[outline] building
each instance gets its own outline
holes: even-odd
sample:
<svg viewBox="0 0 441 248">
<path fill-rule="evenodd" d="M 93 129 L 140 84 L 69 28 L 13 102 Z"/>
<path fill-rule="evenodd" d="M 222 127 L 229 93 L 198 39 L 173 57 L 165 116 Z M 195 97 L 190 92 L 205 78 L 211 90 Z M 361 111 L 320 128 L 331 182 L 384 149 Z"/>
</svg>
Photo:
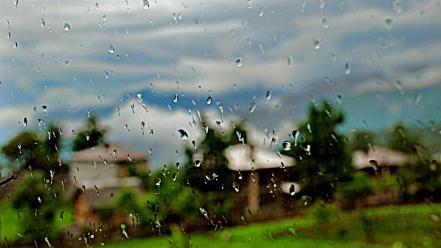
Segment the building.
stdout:
<svg viewBox="0 0 441 248">
<path fill-rule="evenodd" d="M 293 183 L 284 182 L 283 177 L 286 173 L 286 168 L 296 165 L 294 159 L 290 157 L 270 152 L 261 148 L 255 147 L 253 148 L 248 145 L 239 144 L 228 148 L 225 152 L 225 155 L 229 161 L 229 169 L 237 172 L 239 176 L 235 178 L 242 178 L 238 184 L 239 201 L 247 204 L 238 204 L 242 207 L 239 211 L 246 215 L 253 215 L 257 213 L 273 212 L 282 209 L 284 200 L 287 192 L 283 192 L 287 184 L 295 186 L 294 187 L 288 186 L 288 193 L 290 188 L 293 193 L 301 191 L 299 184 Z"/>
<path fill-rule="evenodd" d="M 365 151 L 363 150 L 353 152 L 353 164 L 356 170 L 362 170 L 367 172 L 371 175 L 379 174 L 384 173 L 394 173 L 399 167 L 410 164 L 413 161 L 411 156 L 407 154 L 397 151 L 382 147 L 372 147 L 374 148 Z"/>
<path fill-rule="evenodd" d="M 70 173 L 70 177 L 75 189 L 74 201 L 75 221 L 76 225 L 87 225 L 93 223 L 99 223 L 101 220 L 99 212 L 111 209 L 114 203 L 114 196 L 125 187 L 129 187 L 136 190 L 142 191 L 141 180 L 133 175 L 137 172 L 146 173 L 148 169 L 146 154 L 130 150 L 118 145 L 104 145 L 90 148 L 79 151 L 72 154 L 72 161 Z M 119 222 L 115 216 L 110 216 L 110 219 Z"/>
</svg>

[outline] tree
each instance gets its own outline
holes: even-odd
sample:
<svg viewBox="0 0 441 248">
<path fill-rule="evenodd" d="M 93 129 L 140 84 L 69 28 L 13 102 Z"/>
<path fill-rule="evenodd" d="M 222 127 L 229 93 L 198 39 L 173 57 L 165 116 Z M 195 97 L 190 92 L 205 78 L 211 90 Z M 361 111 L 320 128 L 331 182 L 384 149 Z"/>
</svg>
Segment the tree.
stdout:
<svg viewBox="0 0 441 248">
<path fill-rule="evenodd" d="M 297 160 L 298 166 L 289 168 L 289 180 L 300 180 L 305 193 L 312 197 L 321 197 L 325 199 L 332 199 L 335 188 L 335 183 L 348 177 L 351 171 L 351 158 L 348 152 L 347 144 L 345 136 L 336 131 L 337 126 L 344 122 L 344 115 L 342 112 L 335 110 L 329 101 L 323 101 L 321 106 L 310 105 L 307 119 L 304 123 L 300 125 L 299 129 L 293 132 L 294 139 L 291 143 L 292 150 L 281 152 L 293 157 Z"/>
<path fill-rule="evenodd" d="M 98 118 L 94 115 L 87 118 L 85 126 L 79 131 L 73 141 L 72 147 L 73 151 L 77 151 L 92 147 L 106 143 L 105 134 L 107 133 L 107 129 L 100 127 Z"/>
<path fill-rule="evenodd" d="M 389 148 L 409 154 L 416 154 L 418 150 L 417 151 L 418 147 L 422 147 L 416 136 L 412 134 L 408 128 L 401 123 L 397 123 L 392 127 L 387 136 L 387 144 Z"/>
<path fill-rule="evenodd" d="M 229 140 L 212 127 L 206 126 L 206 122 L 202 121 L 203 130 L 206 130 L 205 138 L 201 141 L 197 149 L 193 150 L 187 147 L 186 149 L 186 153 L 188 157 L 188 161 L 183 170 L 184 179 L 189 182 L 190 186 L 195 188 L 203 192 L 216 191 L 221 191 L 225 192 L 232 191 L 232 184 L 234 175 L 232 171 L 228 169 L 228 161 L 224 154 L 225 149 L 229 146 Z"/>
<path fill-rule="evenodd" d="M 21 182 L 16 186 L 12 194 L 12 201 L 13 207 L 19 211 L 20 221 L 20 226 L 22 230 L 22 234 L 25 239 L 41 241 L 46 237 L 53 237 L 55 234 L 53 225 L 57 210 L 60 206 L 59 191 L 48 183 L 45 183 L 50 181 L 45 179 L 44 174 L 40 172 L 34 172 L 33 174 L 29 174 L 23 178 Z"/>
<path fill-rule="evenodd" d="M 351 143 L 351 150 L 354 151 L 360 150 L 365 151 L 367 152 L 374 143 L 375 139 L 375 135 L 371 132 L 366 130 L 357 130 L 352 134 Z"/>
<path fill-rule="evenodd" d="M 34 170 L 41 170 L 46 173 L 49 173 L 49 170 L 57 170 L 61 163 L 59 156 L 59 151 L 61 148 L 61 129 L 55 125 L 51 124 L 46 131 L 47 135 L 43 136 L 31 131 L 25 131 L 18 134 L 6 143 L 2 148 L 2 153 L 9 159 L 11 163 L 16 163 L 20 169 L 21 168 L 25 167 Z"/>
</svg>

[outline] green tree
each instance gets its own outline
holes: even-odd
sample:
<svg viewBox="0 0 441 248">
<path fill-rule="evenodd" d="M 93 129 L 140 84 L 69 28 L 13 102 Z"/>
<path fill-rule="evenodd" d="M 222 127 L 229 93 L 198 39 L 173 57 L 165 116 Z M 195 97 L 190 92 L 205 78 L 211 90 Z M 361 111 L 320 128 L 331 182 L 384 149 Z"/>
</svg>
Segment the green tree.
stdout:
<svg viewBox="0 0 441 248">
<path fill-rule="evenodd" d="M 387 134 L 387 146 L 392 149 L 403 152 L 409 154 L 416 154 L 418 150 L 418 147 L 422 148 L 422 144 L 421 144 L 416 136 L 404 125 L 400 123 L 396 123 Z"/>
<path fill-rule="evenodd" d="M 46 131 L 46 135 L 40 135 L 31 131 L 25 131 L 18 134 L 6 143 L 2 148 L 2 152 L 5 156 L 12 164 L 16 164 L 20 168 L 29 168 L 33 170 L 41 170 L 47 174 L 52 170 L 54 171 L 59 169 L 62 164 L 59 156 L 59 152 L 61 148 L 61 129 L 55 125 L 51 124 Z"/>
<path fill-rule="evenodd" d="M 348 152 L 347 142 L 345 136 L 337 132 L 337 126 L 344 122 L 344 114 L 340 111 L 336 110 L 329 101 L 323 101 L 320 106 L 314 105 L 310 106 L 306 121 L 300 125 L 299 129 L 293 132 L 294 140 L 291 144 L 292 150 L 282 152 L 295 158 L 299 166 L 289 168 L 289 179 L 292 180 L 300 181 L 305 193 L 312 197 L 321 197 L 327 200 L 332 199 L 335 188 L 335 183 L 348 177 L 352 170 L 350 154 Z"/>
<path fill-rule="evenodd" d="M 98 118 L 94 115 L 87 118 L 85 126 L 77 133 L 73 141 L 72 147 L 73 151 L 77 151 L 107 143 L 106 142 L 105 136 L 107 132 L 107 129 L 100 127 Z"/>
<path fill-rule="evenodd" d="M 225 149 L 229 146 L 229 139 L 223 135 L 213 127 L 206 126 L 206 121 L 202 121 L 203 130 L 206 130 L 204 138 L 197 147 L 197 149 L 186 148 L 186 153 L 188 157 L 188 161 L 184 167 L 183 172 L 184 177 L 191 187 L 193 187 L 203 192 L 216 191 L 220 191 L 225 192 L 232 191 L 232 184 L 234 175 L 232 171 L 228 169 L 228 161 L 224 154 Z"/>
<path fill-rule="evenodd" d="M 56 235 L 54 228 L 54 221 L 57 209 L 60 207 L 59 190 L 51 185 L 45 177 L 43 173 L 39 172 L 35 172 L 24 177 L 21 182 L 17 185 L 12 193 L 12 203 L 14 208 L 18 210 L 20 219 L 19 223 L 24 239 L 42 241 L 46 237 L 52 237 Z"/>
<path fill-rule="evenodd" d="M 364 151 L 368 151 L 369 150 L 371 146 L 373 146 L 375 139 L 375 134 L 367 130 L 356 130 L 352 135 L 350 144 L 351 146 L 351 150 L 354 151 L 360 150 Z"/>
</svg>

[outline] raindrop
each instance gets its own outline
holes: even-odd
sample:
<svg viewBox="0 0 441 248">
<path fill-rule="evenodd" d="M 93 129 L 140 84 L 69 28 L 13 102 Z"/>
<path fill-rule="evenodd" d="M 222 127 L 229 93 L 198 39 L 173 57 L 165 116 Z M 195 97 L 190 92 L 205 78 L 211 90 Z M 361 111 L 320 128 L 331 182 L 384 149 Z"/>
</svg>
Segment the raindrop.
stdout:
<svg viewBox="0 0 441 248">
<path fill-rule="evenodd" d="M 289 56 L 287 62 L 288 62 L 288 66 L 291 67 L 293 66 L 294 59 L 293 56 Z"/>
<path fill-rule="evenodd" d="M 386 29 L 390 30 L 392 26 L 393 20 L 390 18 L 386 18 L 384 21 L 384 22 Z"/>
<path fill-rule="evenodd" d="M 398 79 L 395 83 L 395 86 L 400 93 L 403 94 L 404 94 L 403 85 L 401 81 L 399 80 Z"/>
<path fill-rule="evenodd" d="M 48 246 L 48 247 L 52 248 L 52 246 L 50 242 L 49 241 L 48 237 L 45 237 L 44 239 L 46 243 Z M 18 2 L 18 1 L 17 0 L 17 2 Z"/>
<path fill-rule="evenodd" d="M 26 127 L 28 123 L 27 117 L 24 117 L 23 122 L 23 126 Z"/>
<path fill-rule="evenodd" d="M 150 5 L 148 0 L 143 0 L 143 8 L 146 9 L 150 8 Z"/>
<path fill-rule="evenodd" d="M 396 14 L 400 14 L 402 11 L 402 5 L 400 0 L 394 0 L 393 4 L 393 8 Z"/>
<path fill-rule="evenodd" d="M 176 95 L 175 93 L 173 100 L 173 102 L 177 103 L 179 98 L 177 93 Z"/>
<path fill-rule="evenodd" d="M 351 67 L 349 62 L 346 62 L 345 65 L 345 74 L 348 75 L 351 73 Z"/>
<path fill-rule="evenodd" d="M 138 93 L 136 96 L 138 101 L 141 102 L 143 101 L 143 97 L 141 93 Z"/>
<path fill-rule="evenodd" d="M 266 54 L 265 53 L 264 47 L 263 44 L 259 44 L 259 49 L 262 55 Z"/>
<path fill-rule="evenodd" d="M 194 166 L 198 168 L 201 166 L 201 160 L 195 160 L 194 162 Z"/>
<path fill-rule="evenodd" d="M 290 151 L 291 149 L 291 143 L 288 141 L 284 141 L 282 144 L 283 150 L 286 151 Z"/>
<path fill-rule="evenodd" d="M 289 193 L 291 196 L 295 195 L 295 185 L 293 184 L 291 184 L 289 188 Z"/>
<path fill-rule="evenodd" d="M 64 220 L 64 211 L 61 211 L 59 214 L 59 216 L 60 220 Z"/>
<path fill-rule="evenodd" d="M 322 23 L 323 28 L 328 28 L 329 26 L 328 18 L 327 17 L 323 17 L 321 20 L 321 25 Z"/>
<path fill-rule="evenodd" d="M 232 186 L 234 189 L 237 194 L 239 191 L 239 184 L 237 182 L 233 182 Z"/>
<path fill-rule="evenodd" d="M 179 129 L 178 131 L 180 135 L 180 137 L 182 140 L 186 140 L 188 139 L 188 135 L 186 131 L 182 129 Z"/>
<path fill-rule="evenodd" d="M 208 221 L 209 219 L 208 214 L 206 210 L 205 209 L 201 207 L 200 209 L 199 207 L 199 211 Z"/>
<path fill-rule="evenodd" d="M 66 31 L 70 31 L 71 29 L 71 27 L 69 23 L 65 23 L 64 26 L 64 30 Z"/>
<path fill-rule="evenodd" d="M 242 59 L 243 58 L 239 57 L 237 58 L 236 58 L 235 62 L 236 66 L 240 67 L 241 65 L 242 67 Z"/>
<path fill-rule="evenodd" d="M 43 111 L 43 112 L 47 112 L 48 110 L 47 106 L 45 105 L 40 106 L 42 107 Z"/>
<path fill-rule="evenodd" d="M 108 53 L 110 54 L 114 54 L 115 53 L 115 49 L 114 49 L 113 45 L 110 45 L 108 49 Z"/>
<path fill-rule="evenodd" d="M 256 103 L 255 102 L 251 102 L 249 106 L 249 112 L 252 113 L 255 111 L 256 107 Z"/>
<path fill-rule="evenodd" d="M 209 106 L 212 102 L 212 97 L 210 96 L 208 96 L 206 100 L 206 102 Z"/>
<path fill-rule="evenodd" d="M 271 99 L 272 95 L 272 94 L 271 90 L 267 90 L 266 93 L 266 99 L 269 100 Z"/>
<path fill-rule="evenodd" d="M 313 43 L 314 47 L 315 50 L 319 50 L 320 48 L 320 41 L 319 40 L 313 39 Z"/>
<path fill-rule="evenodd" d="M 44 18 L 41 18 L 41 27 L 43 27 L 47 24 L 46 23 Z"/>
</svg>

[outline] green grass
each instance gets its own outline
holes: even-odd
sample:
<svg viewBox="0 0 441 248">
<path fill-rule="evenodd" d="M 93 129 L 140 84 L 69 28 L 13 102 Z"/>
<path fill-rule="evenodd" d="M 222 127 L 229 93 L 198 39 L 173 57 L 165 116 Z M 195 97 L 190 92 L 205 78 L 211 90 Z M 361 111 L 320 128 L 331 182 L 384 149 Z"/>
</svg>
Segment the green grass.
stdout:
<svg viewBox="0 0 441 248">
<path fill-rule="evenodd" d="M 4 241 L 5 237 L 9 241 L 16 240 L 19 236 L 20 231 L 18 215 L 16 210 L 9 204 L 2 202 L 0 204 L 0 243 Z M 65 207 L 65 208 L 58 210 L 54 225 L 55 225 L 56 229 L 61 229 L 69 225 L 73 222 L 73 210 L 69 207 Z M 63 219 L 59 218 L 60 211 L 64 211 Z"/>
<path fill-rule="evenodd" d="M 302 217 L 264 223 L 251 224 L 229 228 L 216 232 L 193 234 L 187 238 L 192 246 L 204 248 L 211 247 L 290 247 L 422 247 L 441 247 L 441 204 L 431 205 L 420 204 L 422 205 L 395 206 L 367 209 L 361 211 L 339 212 L 334 220 L 319 224 L 310 214 Z M 106 244 L 105 247 L 115 248 L 122 247 L 182 247 L 182 238 L 179 233 L 174 235 L 141 239 L 127 240 L 115 243 Z M 366 237 L 361 216 L 370 221 L 372 229 L 372 240 L 368 244 Z"/>
</svg>

